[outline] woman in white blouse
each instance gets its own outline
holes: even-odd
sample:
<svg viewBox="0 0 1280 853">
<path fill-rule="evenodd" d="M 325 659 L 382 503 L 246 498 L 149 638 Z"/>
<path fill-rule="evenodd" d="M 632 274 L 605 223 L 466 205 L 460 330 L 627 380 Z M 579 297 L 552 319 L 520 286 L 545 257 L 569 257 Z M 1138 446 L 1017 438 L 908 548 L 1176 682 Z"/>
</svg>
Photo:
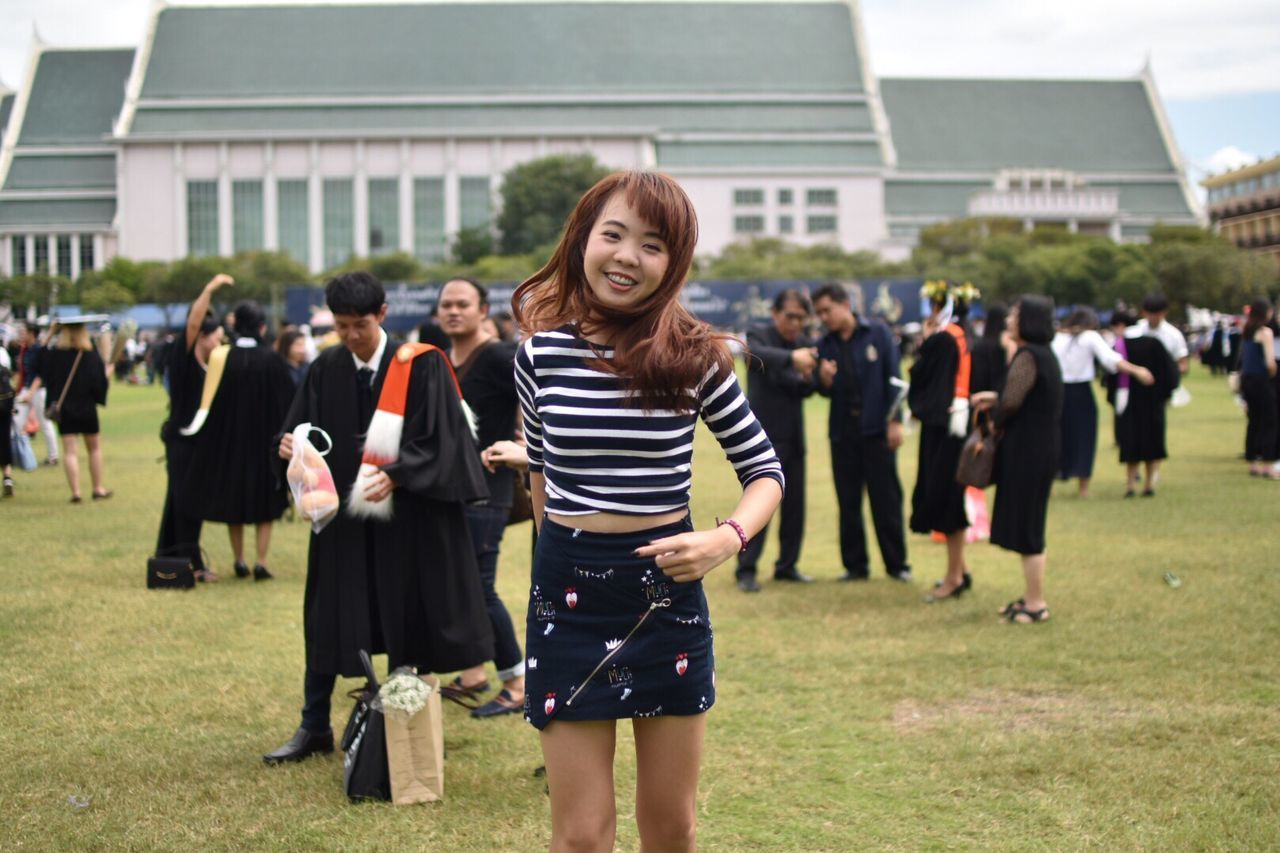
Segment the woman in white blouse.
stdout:
<svg viewBox="0 0 1280 853">
<path fill-rule="evenodd" d="M 1146 384 L 1150 382 L 1150 374 L 1146 369 L 1129 362 L 1107 344 L 1097 330 L 1099 323 L 1094 311 L 1084 306 L 1075 310 L 1056 334 L 1050 345 L 1061 366 L 1064 386 L 1064 397 L 1061 424 L 1061 452 L 1059 470 L 1059 479 L 1079 478 L 1079 497 L 1087 497 L 1096 452 L 1098 412 L 1092 386 L 1098 364 L 1109 373 L 1122 372 L 1130 374 Z"/>
</svg>

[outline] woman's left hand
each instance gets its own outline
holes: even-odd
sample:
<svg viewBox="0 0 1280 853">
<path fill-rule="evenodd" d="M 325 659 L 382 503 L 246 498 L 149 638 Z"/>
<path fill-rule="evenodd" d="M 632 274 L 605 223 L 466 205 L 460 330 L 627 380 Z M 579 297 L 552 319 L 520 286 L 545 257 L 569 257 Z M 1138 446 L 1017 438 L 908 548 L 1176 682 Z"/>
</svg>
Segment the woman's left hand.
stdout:
<svg viewBox="0 0 1280 853">
<path fill-rule="evenodd" d="M 684 583 L 699 580 L 724 561 L 739 552 L 741 543 L 733 529 L 726 524 L 711 530 L 685 533 L 657 540 L 635 550 L 636 555 L 642 557 L 653 557 L 657 566 L 676 583 Z"/>
<path fill-rule="evenodd" d="M 970 397 L 970 405 L 978 411 L 985 411 L 991 409 L 997 401 L 998 397 L 997 392 L 991 391 L 983 391 L 974 393 Z"/>
</svg>

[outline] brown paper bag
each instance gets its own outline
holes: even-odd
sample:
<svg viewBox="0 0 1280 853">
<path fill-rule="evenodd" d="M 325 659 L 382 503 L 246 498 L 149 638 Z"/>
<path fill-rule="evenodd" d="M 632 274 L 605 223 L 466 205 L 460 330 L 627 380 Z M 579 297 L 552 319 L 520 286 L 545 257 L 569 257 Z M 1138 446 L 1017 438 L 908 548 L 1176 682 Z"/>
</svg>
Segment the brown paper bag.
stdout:
<svg viewBox="0 0 1280 853">
<path fill-rule="evenodd" d="M 432 691 L 423 709 L 411 717 L 406 717 L 402 712 L 390 711 L 385 713 L 387 755 L 390 775 L 392 800 L 393 804 L 409 804 L 442 800 L 444 792 L 444 752 L 440 687 L 438 678 L 423 674 L 422 679 L 432 686 Z"/>
</svg>

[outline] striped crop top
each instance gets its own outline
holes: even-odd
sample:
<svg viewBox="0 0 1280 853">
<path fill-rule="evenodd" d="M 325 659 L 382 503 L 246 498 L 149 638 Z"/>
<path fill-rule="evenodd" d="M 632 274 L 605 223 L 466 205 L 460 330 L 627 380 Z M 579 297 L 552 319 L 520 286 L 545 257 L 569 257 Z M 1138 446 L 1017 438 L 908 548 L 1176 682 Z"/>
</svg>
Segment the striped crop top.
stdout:
<svg viewBox="0 0 1280 853">
<path fill-rule="evenodd" d="M 563 515 L 582 515 L 598 512 L 637 515 L 661 514 L 688 507 L 694 434 L 699 415 L 719 442 L 743 486 L 763 476 L 784 483 L 777 454 L 749 406 L 734 374 L 716 380 L 712 367 L 696 391 L 700 411 L 645 410 L 628 404 L 618 376 L 591 367 L 597 356 L 571 325 L 532 336 L 522 344 L 515 359 L 515 380 L 523 416 L 530 471 L 544 474 L 547 511 Z M 611 358 L 611 348 L 595 346 L 601 357 Z"/>
</svg>

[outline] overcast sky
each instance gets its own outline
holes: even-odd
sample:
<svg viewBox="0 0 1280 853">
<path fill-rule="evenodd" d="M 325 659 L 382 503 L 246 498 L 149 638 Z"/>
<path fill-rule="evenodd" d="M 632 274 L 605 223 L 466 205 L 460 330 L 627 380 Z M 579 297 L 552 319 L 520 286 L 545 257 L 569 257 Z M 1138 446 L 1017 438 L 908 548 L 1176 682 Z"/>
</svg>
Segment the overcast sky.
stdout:
<svg viewBox="0 0 1280 853">
<path fill-rule="evenodd" d="M 1280 2 L 1273 0 L 1078 0 L 1050 3 L 1043 0 L 862 0 L 872 70 L 880 76 L 999 77 L 1134 77 L 1149 57 L 1180 146 L 1198 180 L 1203 169 L 1220 170 L 1244 160 L 1280 153 Z M 3 0 L 0 16 L 0 80 L 11 89 L 20 86 L 30 48 L 33 21 L 46 43 L 57 47 L 136 46 L 141 40 L 151 5 L 150 0 Z M 256 0 L 207 0 L 199 5 L 248 5 Z"/>
</svg>

